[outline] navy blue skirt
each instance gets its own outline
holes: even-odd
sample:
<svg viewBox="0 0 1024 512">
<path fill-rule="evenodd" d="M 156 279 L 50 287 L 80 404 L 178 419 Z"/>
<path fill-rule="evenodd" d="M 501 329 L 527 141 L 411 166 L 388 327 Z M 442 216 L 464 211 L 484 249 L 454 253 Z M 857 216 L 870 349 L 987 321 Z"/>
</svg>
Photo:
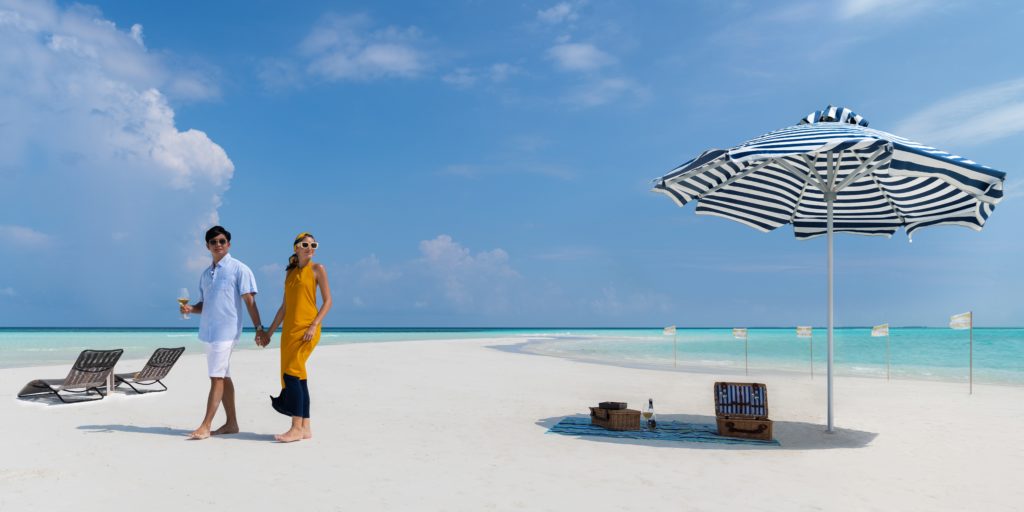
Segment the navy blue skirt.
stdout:
<svg viewBox="0 0 1024 512">
<path fill-rule="evenodd" d="M 307 380 L 300 380 L 298 377 L 283 373 L 284 387 L 278 397 L 271 396 L 272 407 L 278 412 L 289 417 L 296 417 L 309 418 L 310 404 L 308 389 Z"/>
</svg>

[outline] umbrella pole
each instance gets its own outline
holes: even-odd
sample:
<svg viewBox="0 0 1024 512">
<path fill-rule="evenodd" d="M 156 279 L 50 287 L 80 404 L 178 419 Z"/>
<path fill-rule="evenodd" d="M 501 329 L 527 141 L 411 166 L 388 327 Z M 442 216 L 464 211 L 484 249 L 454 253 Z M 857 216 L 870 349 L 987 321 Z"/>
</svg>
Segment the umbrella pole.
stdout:
<svg viewBox="0 0 1024 512">
<path fill-rule="evenodd" d="M 827 361 L 827 433 L 834 433 L 833 403 L 833 327 L 834 323 L 833 310 L 833 207 L 836 193 L 831 189 L 825 194 L 827 202 L 827 238 L 828 300 Z"/>
</svg>

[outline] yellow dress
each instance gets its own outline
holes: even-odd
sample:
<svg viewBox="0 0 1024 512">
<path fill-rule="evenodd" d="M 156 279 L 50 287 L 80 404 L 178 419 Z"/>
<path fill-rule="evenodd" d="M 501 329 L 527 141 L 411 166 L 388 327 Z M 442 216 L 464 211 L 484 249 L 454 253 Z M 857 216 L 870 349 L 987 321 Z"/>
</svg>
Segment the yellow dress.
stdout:
<svg viewBox="0 0 1024 512">
<path fill-rule="evenodd" d="M 320 339 L 320 326 L 316 326 L 316 335 L 308 342 L 302 339 L 306 330 L 318 314 L 316 295 L 316 280 L 312 262 L 303 267 L 297 267 L 287 273 L 284 288 L 285 315 L 283 322 L 281 338 L 281 357 L 282 387 L 284 387 L 283 374 L 291 375 L 303 380 L 307 380 L 306 362 Z"/>
</svg>

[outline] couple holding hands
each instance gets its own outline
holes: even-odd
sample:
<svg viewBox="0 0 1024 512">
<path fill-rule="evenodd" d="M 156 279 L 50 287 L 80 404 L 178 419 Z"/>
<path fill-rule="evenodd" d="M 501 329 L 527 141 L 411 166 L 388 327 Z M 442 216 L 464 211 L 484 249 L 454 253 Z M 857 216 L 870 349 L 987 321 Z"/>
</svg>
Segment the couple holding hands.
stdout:
<svg viewBox="0 0 1024 512">
<path fill-rule="evenodd" d="M 201 272 L 199 287 L 200 293 L 198 303 L 179 306 L 182 313 L 200 314 L 199 337 L 206 353 L 210 384 L 205 417 L 199 427 L 189 434 L 190 439 L 205 439 L 213 435 L 238 433 L 239 429 L 235 407 L 235 389 L 230 374 L 230 356 L 242 333 L 242 308 L 244 304 L 256 329 L 255 343 L 262 348 L 268 346 L 276 329 L 281 325 L 281 394 L 271 398 L 273 409 L 292 418 L 289 431 L 273 436 L 279 442 L 290 442 L 311 438 L 309 393 L 307 382 L 306 362 L 319 341 L 321 324 L 332 304 L 331 294 L 325 267 L 312 261 L 318 245 L 314 236 L 307 232 L 300 233 L 293 242 L 293 254 L 289 257 L 284 286 L 284 299 L 268 330 L 263 327 L 254 297 L 258 292 L 254 276 L 249 267 L 229 254 L 232 234 L 220 226 L 213 226 L 205 234 L 206 247 L 212 256 L 212 264 Z M 216 430 L 211 429 L 213 418 L 222 403 L 227 417 L 225 424 Z M 318 309 L 316 293 L 319 286 L 322 303 Z"/>
</svg>

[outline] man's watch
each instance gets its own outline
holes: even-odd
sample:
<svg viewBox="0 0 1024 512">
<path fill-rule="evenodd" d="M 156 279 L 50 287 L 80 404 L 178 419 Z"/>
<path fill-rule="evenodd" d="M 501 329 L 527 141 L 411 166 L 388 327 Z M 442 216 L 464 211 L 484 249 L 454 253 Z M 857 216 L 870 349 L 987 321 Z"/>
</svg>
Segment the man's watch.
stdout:
<svg viewBox="0 0 1024 512">
<path fill-rule="evenodd" d="M 260 325 L 256 327 L 256 331 L 259 332 L 263 332 L 265 331 L 265 327 L 262 325 Z"/>
</svg>

